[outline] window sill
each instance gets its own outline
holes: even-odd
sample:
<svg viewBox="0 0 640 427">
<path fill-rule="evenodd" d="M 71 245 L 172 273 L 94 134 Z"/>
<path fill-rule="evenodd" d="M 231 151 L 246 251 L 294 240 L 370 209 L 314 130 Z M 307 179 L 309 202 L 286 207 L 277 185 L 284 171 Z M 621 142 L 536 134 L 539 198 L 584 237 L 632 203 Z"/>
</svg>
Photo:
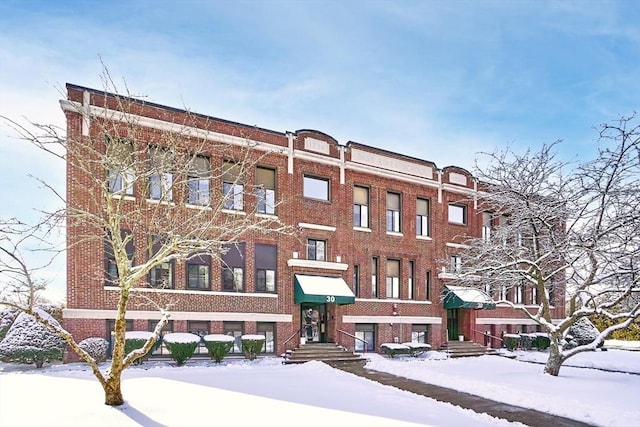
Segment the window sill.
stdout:
<svg viewBox="0 0 640 427">
<path fill-rule="evenodd" d="M 148 203 L 155 204 L 161 205 L 159 204 L 170 206 L 175 206 L 175 203 L 172 201 L 163 200 L 153 199 L 146 199 L 147 204 Z"/>
<path fill-rule="evenodd" d="M 385 233 L 389 236 L 402 237 L 404 236 L 403 233 L 390 231 L 388 231 Z"/>
<path fill-rule="evenodd" d="M 278 217 L 279 216 L 275 214 L 263 213 L 256 213 L 256 217 L 272 219 L 277 219 Z"/>
<path fill-rule="evenodd" d="M 246 215 L 246 212 L 239 210 L 227 209 L 223 209 L 220 211 L 227 214 L 236 215 Z"/>
<path fill-rule="evenodd" d="M 114 199 L 118 199 L 130 201 L 134 201 L 136 200 L 135 196 L 131 195 L 126 195 L 114 193 L 113 192 L 110 196 Z"/>
<path fill-rule="evenodd" d="M 186 203 L 185 207 L 191 209 L 195 209 L 211 211 L 212 209 L 210 206 L 206 205 L 187 204 Z"/>
<path fill-rule="evenodd" d="M 432 237 L 423 235 L 416 235 L 416 239 L 420 240 L 431 241 L 433 240 Z"/>
<path fill-rule="evenodd" d="M 364 227 L 354 226 L 353 229 L 355 231 L 366 232 L 371 233 L 372 231 L 372 229 Z"/>
</svg>

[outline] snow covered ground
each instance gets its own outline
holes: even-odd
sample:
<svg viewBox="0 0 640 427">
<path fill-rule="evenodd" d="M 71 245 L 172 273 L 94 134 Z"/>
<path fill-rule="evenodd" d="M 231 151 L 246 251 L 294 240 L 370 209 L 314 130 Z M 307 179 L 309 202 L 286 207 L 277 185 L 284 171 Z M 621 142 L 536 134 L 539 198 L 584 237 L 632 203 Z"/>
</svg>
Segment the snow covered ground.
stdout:
<svg viewBox="0 0 640 427">
<path fill-rule="evenodd" d="M 282 365 L 280 358 L 266 358 L 253 361 L 230 359 L 218 365 L 210 361 L 190 360 L 181 368 L 170 362 L 149 361 L 124 373 L 123 390 L 126 403 L 118 408 L 104 406 L 102 388 L 83 364 L 49 366 L 39 370 L 0 363 L 0 426 L 198 426 L 213 425 L 236 426 L 316 426 L 339 425 L 362 426 L 401 426 L 418 425 L 451 426 L 472 425 L 477 426 L 516 425 L 511 423 L 372 382 L 332 368 L 320 362 L 311 362 L 300 365 Z M 505 402 L 538 409 L 600 426 L 636 426 L 640 415 L 637 397 L 640 390 L 640 351 L 609 350 L 581 354 L 568 361 L 569 365 L 605 368 L 615 372 L 564 366 L 557 379 L 542 374 L 543 366 L 539 363 L 545 359 L 545 352 L 514 352 L 515 359 L 493 356 L 457 359 L 443 359 L 441 353 L 431 352 L 424 358 L 397 357 L 393 359 L 370 353 L 368 367 L 449 387 Z"/>
</svg>

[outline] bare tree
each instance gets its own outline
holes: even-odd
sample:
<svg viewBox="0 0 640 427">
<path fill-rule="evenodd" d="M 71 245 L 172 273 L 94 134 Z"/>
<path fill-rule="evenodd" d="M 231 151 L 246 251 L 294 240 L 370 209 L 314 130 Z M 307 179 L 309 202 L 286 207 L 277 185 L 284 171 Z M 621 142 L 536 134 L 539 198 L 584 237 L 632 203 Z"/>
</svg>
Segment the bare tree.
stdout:
<svg viewBox="0 0 640 427">
<path fill-rule="evenodd" d="M 41 318 L 37 318 L 63 337 L 69 346 L 89 365 L 105 391 L 105 405 L 121 405 L 124 401 L 121 390 L 121 373 L 129 366 L 149 352 L 170 316 L 171 300 L 139 291 L 143 287 L 163 288 L 167 286 L 166 265 L 205 255 L 219 261 L 230 244 L 238 243 L 249 234 L 281 235 L 294 233 L 295 229 L 284 224 L 275 215 L 260 215 L 252 206 L 277 203 L 246 182 L 246 175 L 269 151 L 251 139 L 251 132 L 238 131 L 234 144 L 213 141 L 206 130 L 215 127 L 207 118 L 187 112 L 162 119 L 174 121 L 174 126 L 167 130 L 139 122 L 145 103 L 132 97 L 127 89 L 122 96 L 106 68 L 103 77 L 106 92 L 92 94 L 92 111 L 85 111 L 82 105 L 69 100 L 63 103 L 66 114 L 70 138 L 60 128 L 34 123 L 23 124 L 4 118 L 24 139 L 67 164 L 67 196 L 52 188 L 66 208 L 47 214 L 45 224 L 59 224 L 63 219 L 67 230 L 66 249 L 71 257 L 79 253 L 107 253 L 111 262 L 93 272 L 95 280 L 118 289 L 111 363 L 103 373 L 94 359 L 78 345 L 71 334 Z M 159 310 L 162 314 L 152 336 L 141 349 L 124 354 L 127 306 L 132 302 Z M 224 181 L 224 192 L 211 191 L 210 182 Z M 245 203 L 249 198 L 258 198 L 257 203 Z M 22 306 L 24 310 L 34 314 L 29 306 Z M 232 212 L 239 207 L 242 214 Z"/>
<path fill-rule="evenodd" d="M 500 302 L 519 311 L 539 325 L 551 338 L 550 354 L 545 369 L 546 373 L 557 376 L 563 363 L 575 354 L 596 349 L 612 331 L 627 327 L 640 313 L 639 302 L 625 305 L 631 294 L 640 291 L 640 130 L 635 114 L 601 126 L 599 154 L 596 159 L 575 165 L 557 160 L 555 150 L 557 143 L 544 145 L 540 151 L 519 155 L 508 149 L 489 154 L 489 166 L 477 168 L 477 175 L 486 187 L 479 202 L 480 210 L 484 211 L 483 236 L 466 240 L 469 249 L 464 252 L 464 261 L 459 278 L 468 285 L 495 291 L 495 295 L 505 295 L 510 291 L 531 296 L 537 304 L 536 310 L 503 298 Z M 581 319 L 596 314 L 612 320 L 612 325 L 599 333 L 593 342 L 573 348 L 567 347 L 566 336 L 569 328 Z M 552 319 L 552 307 L 565 305 L 562 297 L 566 298 L 566 317 L 558 319 Z"/>
</svg>

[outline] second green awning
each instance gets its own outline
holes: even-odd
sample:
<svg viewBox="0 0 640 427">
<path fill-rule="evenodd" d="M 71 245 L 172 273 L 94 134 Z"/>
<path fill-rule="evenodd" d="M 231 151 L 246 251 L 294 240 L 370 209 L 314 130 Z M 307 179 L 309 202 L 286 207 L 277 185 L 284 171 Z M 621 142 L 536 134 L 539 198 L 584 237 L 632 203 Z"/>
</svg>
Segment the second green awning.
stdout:
<svg viewBox="0 0 640 427">
<path fill-rule="evenodd" d="M 317 276 L 296 274 L 294 277 L 294 302 L 297 303 L 309 302 L 314 303 L 334 303 L 342 305 L 355 303 L 355 295 L 344 280 L 340 277 Z"/>
<path fill-rule="evenodd" d="M 496 309 L 496 304 L 490 296 L 484 292 L 476 288 L 459 286 L 445 286 L 444 293 L 443 304 L 445 309 L 467 308 L 472 309 Z"/>
</svg>

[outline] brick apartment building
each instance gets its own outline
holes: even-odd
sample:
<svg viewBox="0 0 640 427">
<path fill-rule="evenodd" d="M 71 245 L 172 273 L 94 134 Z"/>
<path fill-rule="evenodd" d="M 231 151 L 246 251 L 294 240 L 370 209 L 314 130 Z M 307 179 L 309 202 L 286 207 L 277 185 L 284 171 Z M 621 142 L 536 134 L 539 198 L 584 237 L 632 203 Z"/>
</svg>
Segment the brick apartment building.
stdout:
<svg viewBox="0 0 640 427">
<path fill-rule="evenodd" d="M 265 334 L 267 343 L 264 353 L 277 355 L 302 341 L 339 343 L 350 349 L 376 351 L 383 342 L 426 342 L 435 348 L 449 340 L 465 339 L 485 344 L 485 332 L 497 337 L 506 332 L 536 331 L 535 324 L 481 292 L 456 287 L 450 269 L 461 263 L 461 236 L 482 236 L 488 226 L 474 199 L 479 184 L 464 168 L 451 166 L 440 169 L 434 163 L 353 142 L 342 145 L 328 135 L 314 130 L 279 132 L 200 115 L 201 129 L 192 129 L 217 142 L 232 144 L 238 134 L 249 134 L 257 149 L 267 152 L 258 165 L 247 173 L 246 180 L 260 184 L 269 200 L 286 202 L 273 209 L 267 203 L 258 210 L 299 228 L 298 235 L 271 239 L 249 235 L 225 255 L 225 266 L 206 257 L 170 266 L 170 286 L 165 289 L 149 289 L 150 295 L 172 301 L 171 320 L 166 330 L 178 332 L 241 334 Z M 92 336 L 109 338 L 114 322 L 118 288 L 107 284 L 109 250 L 96 243 L 72 245 L 67 258 L 67 307 L 64 312 L 64 326 L 79 340 Z M 136 107 L 128 112 L 119 111 L 114 95 L 68 83 L 68 98 L 60 102 L 67 119 L 67 133 L 70 143 L 92 134 L 93 119 L 122 120 L 123 114 L 134 117 L 140 128 L 182 131 L 186 111 L 127 98 Z M 130 305 L 127 314 L 129 330 L 151 330 L 160 313 Z M 84 207 L 89 201 L 79 195 L 69 177 L 75 173 L 70 162 L 67 168 L 69 207 Z M 516 289 L 508 295 L 518 304 L 535 304 L 535 294 Z M 222 194 L 224 182 L 207 182 L 211 197 Z M 201 153 L 210 163 L 226 161 L 213 151 Z M 134 186 L 128 195 L 132 202 L 148 196 Z M 191 272 L 198 271 L 207 279 L 201 282 Z M 246 205 L 230 206 L 230 210 L 242 210 Z M 450 267 L 443 267 L 442 259 L 450 260 Z M 229 285 L 228 277 L 241 277 Z M 559 304 L 555 308 L 559 314 L 564 308 Z M 451 291 L 444 300 L 445 287 Z"/>
</svg>

